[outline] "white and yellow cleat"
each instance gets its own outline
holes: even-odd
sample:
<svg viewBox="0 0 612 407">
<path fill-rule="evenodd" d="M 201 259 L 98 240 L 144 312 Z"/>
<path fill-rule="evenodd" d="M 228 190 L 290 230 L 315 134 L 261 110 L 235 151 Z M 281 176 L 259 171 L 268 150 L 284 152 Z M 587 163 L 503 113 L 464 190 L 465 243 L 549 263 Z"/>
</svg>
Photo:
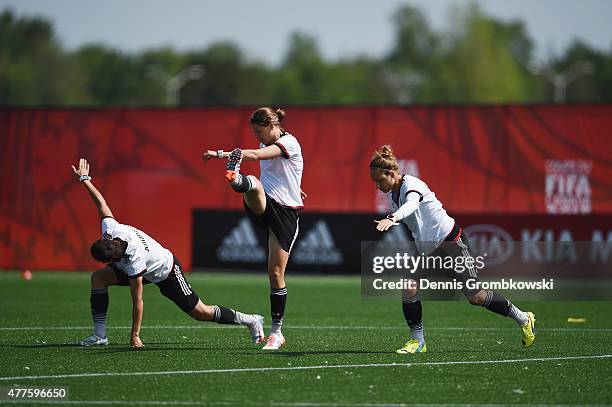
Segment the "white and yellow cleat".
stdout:
<svg viewBox="0 0 612 407">
<path fill-rule="evenodd" d="M 397 352 L 395 353 L 402 354 L 427 353 L 427 346 L 425 342 L 421 343 L 416 339 L 411 339 L 401 348 L 395 351 Z"/>
<path fill-rule="evenodd" d="M 531 312 L 527 312 L 528 319 L 527 323 L 521 326 L 522 336 L 523 336 L 522 340 L 522 344 L 525 349 L 531 346 L 535 340 L 535 315 Z"/>
<path fill-rule="evenodd" d="M 266 343 L 262 350 L 277 350 L 284 346 L 285 344 L 285 339 L 283 335 L 281 334 L 272 334 L 266 338 Z"/>
</svg>

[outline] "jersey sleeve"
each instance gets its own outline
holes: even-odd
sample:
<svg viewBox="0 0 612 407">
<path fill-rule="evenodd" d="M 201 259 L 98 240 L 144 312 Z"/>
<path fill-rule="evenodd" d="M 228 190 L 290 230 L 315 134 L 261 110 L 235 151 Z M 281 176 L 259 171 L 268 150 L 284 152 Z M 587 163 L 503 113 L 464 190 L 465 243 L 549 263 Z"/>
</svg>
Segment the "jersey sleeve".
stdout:
<svg viewBox="0 0 612 407">
<path fill-rule="evenodd" d="M 119 223 L 112 217 L 106 217 L 101 220 L 102 229 L 102 236 L 104 239 L 111 240 L 115 237 L 114 234 L 114 230 L 116 230 L 119 225 Z"/>
<path fill-rule="evenodd" d="M 273 144 L 277 145 L 281 149 L 282 155 L 285 159 L 289 159 L 293 155 L 298 154 L 302 151 L 299 143 L 295 137 L 291 135 L 287 135 L 282 137 Z"/>
<path fill-rule="evenodd" d="M 401 220 L 411 215 L 418 207 L 420 199 L 418 195 L 411 193 L 407 193 L 404 202 L 398 210 L 394 214 L 397 221 Z"/>
<path fill-rule="evenodd" d="M 426 184 L 417 178 L 413 178 L 403 183 L 400 193 L 401 194 L 400 199 L 401 202 L 407 202 L 409 195 L 418 195 L 418 202 L 422 202 L 424 198 L 427 188 Z"/>
</svg>

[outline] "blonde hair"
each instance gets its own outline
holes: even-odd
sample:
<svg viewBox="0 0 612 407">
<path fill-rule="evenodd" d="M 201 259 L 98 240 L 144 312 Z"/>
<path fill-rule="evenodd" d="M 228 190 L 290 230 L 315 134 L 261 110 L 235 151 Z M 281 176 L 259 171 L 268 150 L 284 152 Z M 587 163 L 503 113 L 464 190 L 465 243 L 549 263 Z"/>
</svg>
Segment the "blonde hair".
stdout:
<svg viewBox="0 0 612 407">
<path fill-rule="evenodd" d="M 370 164 L 370 169 L 376 169 L 392 171 L 398 171 L 399 167 L 396 156 L 394 156 L 392 147 L 389 145 L 383 145 L 375 151 L 372 157 Z"/>
<path fill-rule="evenodd" d="M 251 124 L 255 124 L 261 126 L 267 126 L 271 124 L 275 125 L 279 125 L 285 117 L 285 113 L 281 108 L 274 110 L 269 107 L 261 107 L 253 112 L 250 121 Z"/>
</svg>

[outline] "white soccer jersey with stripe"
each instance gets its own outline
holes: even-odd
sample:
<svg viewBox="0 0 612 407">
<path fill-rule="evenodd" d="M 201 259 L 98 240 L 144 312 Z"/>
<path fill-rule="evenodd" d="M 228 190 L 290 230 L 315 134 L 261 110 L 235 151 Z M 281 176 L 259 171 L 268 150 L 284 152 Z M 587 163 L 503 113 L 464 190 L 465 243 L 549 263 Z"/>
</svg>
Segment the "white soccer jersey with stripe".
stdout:
<svg viewBox="0 0 612 407">
<path fill-rule="evenodd" d="M 303 204 L 300 193 L 302 173 L 303 173 L 303 160 L 301 147 L 297 139 L 289 133 L 285 133 L 274 144 L 278 146 L 282 151 L 281 156 L 268 160 L 260 160 L 260 180 L 266 193 L 280 204 L 284 206 L 299 209 L 303 208 Z M 260 143 L 260 147 L 266 147 Z"/>
<path fill-rule="evenodd" d="M 132 226 L 118 223 L 113 217 L 107 217 L 102 220 L 102 237 L 109 240 L 118 239 L 127 243 L 127 250 L 121 261 L 113 263 L 129 277 L 134 278 L 138 276 L 143 270 L 147 270 L 142 276 L 147 280 L 154 283 L 160 282 L 164 280 L 172 270 L 173 262 L 173 256 L 171 252 L 163 247 L 156 241 L 147 234 Z"/>
<path fill-rule="evenodd" d="M 413 176 L 405 175 L 402 179 L 402 184 L 397 197 L 392 191 L 390 196 L 393 212 L 397 211 L 406 201 L 408 195 L 416 193 L 420 196 L 420 201 L 415 211 L 400 221 L 405 223 L 410 230 L 415 241 L 416 246 L 420 253 L 429 254 L 439 246 L 442 241 L 444 241 L 453 228 L 455 223 L 454 219 L 447 214 L 441 203 L 425 182 Z"/>
</svg>

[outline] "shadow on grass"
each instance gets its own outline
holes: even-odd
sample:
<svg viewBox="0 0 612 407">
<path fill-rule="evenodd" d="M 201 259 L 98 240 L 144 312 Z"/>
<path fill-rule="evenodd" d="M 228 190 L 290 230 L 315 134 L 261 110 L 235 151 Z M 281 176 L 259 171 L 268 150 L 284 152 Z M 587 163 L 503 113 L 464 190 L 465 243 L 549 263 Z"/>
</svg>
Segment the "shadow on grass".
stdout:
<svg viewBox="0 0 612 407">
<path fill-rule="evenodd" d="M 0 344 L 0 348 L 29 349 L 41 349 L 64 348 L 68 348 L 81 349 L 89 352 L 98 351 L 97 353 L 133 352 L 150 351 L 227 351 L 227 348 L 217 347 L 187 346 L 190 344 L 175 342 L 166 342 L 164 343 L 148 343 L 142 348 L 133 348 L 127 344 L 84 347 L 74 343 L 56 343 L 34 344 Z M 172 345 L 183 345 L 181 346 L 170 346 Z"/>
<path fill-rule="evenodd" d="M 130 352 L 173 352 L 178 351 L 182 352 L 189 351 L 215 351 L 213 352 L 227 351 L 227 348 L 211 347 L 169 347 L 165 346 L 161 347 L 156 347 L 146 346 L 142 348 L 133 348 L 127 345 L 123 347 L 111 347 L 101 348 L 99 347 L 91 350 L 100 355 Z"/>
<path fill-rule="evenodd" d="M 0 348 L 6 348 L 29 349 L 34 349 L 55 348 L 69 348 L 71 347 L 76 348 L 80 346 L 72 343 L 47 343 L 45 344 L 0 344 Z"/>
<path fill-rule="evenodd" d="M 297 351 L 293 352 L 283 351 L 263 352 L 265 351 L 258 352 L 256 351 L 248 353 L 246 352 L 234 352 L 234 354 L 239 355 L 260 355 L 282 357 L 296 357 L 314 355 L 330 355 L 353 354 L 357 355 L 366 354 L 388 354 L 394 352 L 384 351 L 353 350 L 338 350 L 336 351 Z"/>
</svg>

